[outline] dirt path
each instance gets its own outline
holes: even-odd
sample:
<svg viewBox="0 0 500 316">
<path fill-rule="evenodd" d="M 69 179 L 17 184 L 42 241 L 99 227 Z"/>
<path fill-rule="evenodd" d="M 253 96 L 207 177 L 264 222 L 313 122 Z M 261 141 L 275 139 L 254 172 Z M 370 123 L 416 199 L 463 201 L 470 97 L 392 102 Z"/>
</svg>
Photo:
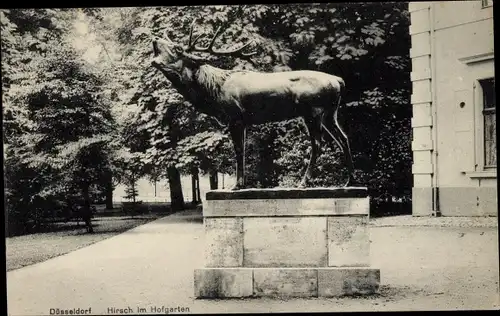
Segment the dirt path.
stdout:
<svg viewBox="0 0 500 316">
<path fill-rule="evenodd" d="M 193 270 L 203 266 L 203 228 L 200 216 L 193 212 L 169 216 L 141 226 L 122 234 L 68 254 L 37 264 L 7 273 L 9 315 L 49 314 L 51 308 L 68 309 L 76 308 L 89 309 L 96 314 L 107 314 L 110 308 L 131 308 L 135 314 L 138 307 L 161 314 L 164 307 L 185 307 L 192 313 L 259 312 L 301 312 L 399 310 L 486 309 L 499 308 L 498 279 L 499 274 L 498 257 L 498 236 L 496 227 L 371 227 L 372 246 L 371 251 L 372 265 L 381 269 L 382 286 L 379 295 L 365 298 L 317 299 L 299 299 L 277 300 L 270 299 L 218 300 L 193 300 Z"/>
<path fill-rule="evenodd" d="M 59 227 L 50 232 L 31 234 L 6 238 L 6 265 L 7 271 L 14 270 L 26 266 L 41 262 L 76 250 L 90 245 L 151 221 L 165 216 L 169 213 L 163 212 L 163 214 L 159 213 L 143 214 L 140 216 L 99 216 L 93 219 L 94 234 L 88 234 L 84 225 L 78 226 L 73 222 L 65 223 L 58 223 Z"/>
</svg>

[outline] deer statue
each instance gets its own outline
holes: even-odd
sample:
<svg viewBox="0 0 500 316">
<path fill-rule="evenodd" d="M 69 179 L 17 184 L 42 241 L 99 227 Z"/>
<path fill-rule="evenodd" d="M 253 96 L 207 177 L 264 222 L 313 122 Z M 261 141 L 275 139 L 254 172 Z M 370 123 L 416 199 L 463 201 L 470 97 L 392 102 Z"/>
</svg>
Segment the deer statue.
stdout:
<svg viewBox="0 0 500 316">
<path fill-rule="evenodd" d="M 257 52 L 243 52 L 253 43 L 250 41 L 238 48 L 221 52 L 213 48 L 215 41 L 221 33 L 221 27 L 218 28 L 206 47 L 195 46 L 202 34 L 193 39 L 194 20 L 190 30 L 188 47 L 184 47 L 170 40 L 166 34 L 164 39 L 154 38 L 153 43 L 154 58 L 151 65 L 166 76 L 176 90 L 199 111 L 214 118 L 222 125 L 227 126 L 232 140 L 236 156 L 236 183 L 232 190 L 245 188 L 244 175 L 246 130 L 248 126 L 299 118 L 303 119 L 308 131 L 312 147 L 309 162 L 299 187 L 303 188 L 309 186 L 313 168 L 317 159 L 322 137 L 335 141 L 343 151 L 349 174 L 346 186 L 352 181 L 354 169 L 348 138 L 339 125 L 337 119 L 337 113 L 345 85 L 342 78 L 321 72 L 301 70 L 269 73 L 243 70 L 225 70 L 208 65 L 208 60 L 192 53 L 203 52 L 216 56 L 228 56 L 248 59 Z"/>
</svg>

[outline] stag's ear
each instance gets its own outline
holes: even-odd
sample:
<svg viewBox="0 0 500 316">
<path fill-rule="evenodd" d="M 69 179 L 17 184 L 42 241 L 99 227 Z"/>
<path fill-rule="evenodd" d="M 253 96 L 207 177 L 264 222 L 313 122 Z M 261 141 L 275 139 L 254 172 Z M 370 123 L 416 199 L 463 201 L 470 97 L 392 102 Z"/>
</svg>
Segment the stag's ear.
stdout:
<svg viewBox="0 0 500 316">
<path fill-rule="evenodd" d="M 156 38 L 155 41 L 154 39 L 152 43 L 153 47 L 153 52 L 155 56 L 158 56 L 160 52 L 158 47 L 158 43 Z"/>
</svg>

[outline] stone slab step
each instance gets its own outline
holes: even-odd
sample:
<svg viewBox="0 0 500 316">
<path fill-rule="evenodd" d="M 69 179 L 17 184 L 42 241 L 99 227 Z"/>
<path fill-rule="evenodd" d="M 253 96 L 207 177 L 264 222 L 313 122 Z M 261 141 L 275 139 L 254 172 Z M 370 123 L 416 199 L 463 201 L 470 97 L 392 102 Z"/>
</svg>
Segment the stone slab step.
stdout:
<svg viewBox="0 0 500 316">
<path fill-rule="evenodd" d="M 321 268 L 314 267 L 312 268 L 203 268 L 194 270 L 194 285 L 196 298 L 232 298 L 255 297 L 334 297 L 354 295 L 368 295 L 377 293 L 380 283 L 380 269 L 361 267 Z"/>
</svg>

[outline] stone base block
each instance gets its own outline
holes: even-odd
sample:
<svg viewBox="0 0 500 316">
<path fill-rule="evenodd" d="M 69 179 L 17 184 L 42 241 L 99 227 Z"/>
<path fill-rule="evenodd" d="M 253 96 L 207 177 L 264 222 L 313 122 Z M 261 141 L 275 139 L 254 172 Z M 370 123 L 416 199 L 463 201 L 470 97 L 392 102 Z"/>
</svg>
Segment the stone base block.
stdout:
<svg viewBox="0 0 500 316">
<path fill-rule="evenodd" d="M 195 298 L 223 298 L 248 297 L 253 295 L 253 272 L 251 269 L 241 268 L 207 268 L 203 269 L 196 269 L 194 272 L 194 278 Z"/>
<path fill-rule="evenodd" d="M 300 268 L 262 268 L 262 269 L 253 269 L 253 294 L 258 297 L 269 296 L 309 297 L 317 297 L 318 293 L 318 273 L 316 269 Z"/>
<path fill-rule="evenodd" d="M 311 268 L 210 268 L 196 269 L 194 278 L 195 298 L 230 298 L 253 297 L 333 297 L 355 295 L 367 295 L 374 294 L 378 291 L 380 282 L 380 269 L 358 267 L 320 268 L 315 267 Z"/>
<path fill-rule="evenodd" d="M 330 297 L 356 295 L 368 295 L 376 293 L 378 290 L 380 282 L 380 269 L 362 268 L 349 268 L 344 268 L 318 269 L 318 296 L 323 297 Z"/>
</svg>

